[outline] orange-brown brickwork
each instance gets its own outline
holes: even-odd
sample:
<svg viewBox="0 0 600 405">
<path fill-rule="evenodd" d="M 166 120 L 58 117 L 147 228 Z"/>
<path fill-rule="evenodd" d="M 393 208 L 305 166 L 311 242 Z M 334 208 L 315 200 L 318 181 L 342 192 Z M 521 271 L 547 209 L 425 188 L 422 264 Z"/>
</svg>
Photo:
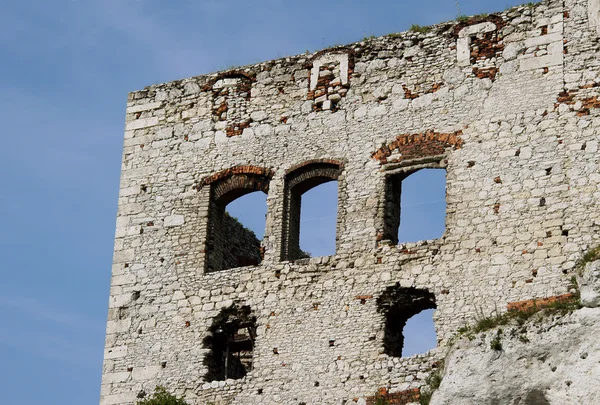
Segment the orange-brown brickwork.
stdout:
<svg viewBox="0 0 600 405">
<path fill-rule="evenodd" d="M 507 303 L 507 310 L 512 312 L 525 311 L 530 310 L 534 308 L 543 308 L 547 307 L 556 302 L 564 302 L 569 301 L 575 298 L 575 295 L 571 293 L 540 299 L 534 299 L 522 301 Z"/>
<path fill-rule="evenodd" d="M 242 166 L 237 166 L 227 169 L 204 178 L 201 182 L 201 186 L 205 186 L 234 175 L 245 175 L 266 176 L 264 177 L 272 178 L 274 174 L 274 171 L 268 168 L 265 168 L 247 165 L 240 165 Z"/>
<path fill-rule="evenodd" d="M 400 152 L 400 157 L 391 162 L 415 159 L 430 156 L 436 156 L 444 154 L 447 148 L 460 149 L 463 143 L 461 138 L 462 130 L 451 133 L 438 133 L 431 131 L 419 134 L 404 134 L 399 136 L 391 143 L 382 147 L 372 154 L 373 158 L 380 161 L 381 164 L 390 163 L 388 159 L 396 149 Z"/>
<path fill-rule="evenodd" d="M 385 402 L 382 402 L 391 405 L 405 405 L 411 403 L 419 402 L 420 398 L 420 389 L 416 388 L 394 393 L 388 393 L 386 388 L 381 388 L 376 396 L 368 397 L 366 399 L 367 405 L 376 405 L 379 398 Z"/>
</svg>

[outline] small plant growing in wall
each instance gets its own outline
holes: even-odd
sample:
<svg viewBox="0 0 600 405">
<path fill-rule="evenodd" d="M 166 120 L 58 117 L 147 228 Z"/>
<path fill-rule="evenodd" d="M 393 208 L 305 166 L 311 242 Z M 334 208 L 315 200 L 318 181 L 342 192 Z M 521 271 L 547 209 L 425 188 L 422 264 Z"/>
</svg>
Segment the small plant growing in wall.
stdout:
<svg viewBox="0 0 600 405">
<path fill-rule="evenodd" d="M 441 375 L 442 370 L 434 370 L 428 377 L 426 381 L 427 386 L 424 390 L 422 386 L 421 392 L 419 398 L 419 405 L 429 405 L 434 392 L 440 387 L 442 380 L 442 373 Z"/>
<path fill-rule="evenodd" d="M 587 263 L 595 261 L 599 259 L 600 259 L 600 245 L 596 247 L 588 250 L 583 256 L 581 260 L 579 261 L 578 266 L 579 269 L 582 269 Z"/>
<path fill-rule="evenodd" d="M 421 26 L 417 24 L 413 24 L 410 28 L 409 30 L 412 32 L 419 33 L 426 33 L 430 31 L 431 29 L 431 27 L 427 26 Z"/>
<path fill-rule="evenodd" d="M 384 396 L 378 393 L 377 395 L 376 393 L 374 405 L 389 405 L 390 403 L 388 399 Z"/>
<path fill-rule="evenodd" d="M 146 399 L 143 399 L 137 402 L 137 405 L 189 405 L 185 401 L 183 397 L 179 398 L 169 393 L 165 388 L 161 386 L 157 386 L 152 396 Z"/>
<path fill-rule="evenodd" d="M 491 349 L 495 351 L 501 351 L 502 349 L 501 334 L 502 336 L 502 329 L 498 329 L 498 330 L 495 337 L 491 340 L 490 345 Z"/>
</svg>

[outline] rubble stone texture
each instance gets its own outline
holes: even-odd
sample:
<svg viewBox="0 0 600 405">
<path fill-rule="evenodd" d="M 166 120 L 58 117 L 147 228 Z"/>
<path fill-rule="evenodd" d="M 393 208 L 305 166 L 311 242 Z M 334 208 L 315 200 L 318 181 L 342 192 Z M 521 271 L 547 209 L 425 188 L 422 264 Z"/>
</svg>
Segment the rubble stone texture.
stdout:
<svg viewBox="0 0 600 405">
<path fill-rule="evenodd" d="M 584 306 L 595 308 L 600 306 L 600 261 L 593 261 L 585 265 L 580 274 L 578 274 L 577 281 L 580 288 L 581 302 Z"/>
<path fill-rule="evenodd" d="M 567 294 L 581 253 L 598 243 L 600 224 L 600 176 L 598 150 L 600 77 L 598 0 L 547 0 L 496 14 L 436 25 L 427 32 L 406 32 L 217 73 L 149 87 L 129 95 L 101 396 L 101 405 L 132 404 L 161 385 L 177 395 L 185 395 L 189 404 L 363 404 L 383 389 L 394 398 L 416 398 L 432 368 L 442 360 L 443 349 L 457 329 L 512 303 Z M 386 314 L 377 301 L 388 288 L 433 293 L 438 347 L 423 355 L 405 358 L 385 353 Z M 400 179 L 423 167 L 446 170 L 446 231 L 441 239 L 408 244 L 398 241 Z M 297 249 L 297 203 L 302 193 L 321 182 L 338 180 L 337 252 L 334 256 L 307 259 Z M 219 221 L 224 204 L 252 190 L 268 193 L 265 237 L 260 243 L 245 235 L 254 247 L 242 255 L 228 249 L 244 242 L 224 233 Z M 232 333 L 227 337 L 243 350 L 246 373 L 242 378 L 208 381 L 211 349 L 205 345 L 219 333 Z M 255 320 L 251 329 L 232 315 L 223 322 L 240 329 L 222 332 L 214 318 L 247 306 Z"/>
<path fill-rule="evenodd" d="M 490 346 L 490 340 L 497 338 L 497 330 L 492 330 L 470 341 L 464 338 L 455 345 L 446 363 L 446 371 L 440 387 L 433 395 L 430 405 L 483 405 L 504 404 L 511 405 L 594 404 L 600 403 L 600 341 L 596 338 L 600 332 L 600 309 L 583 308 L 564 317 L 556 317 L 534 322 L 521 327 L 504 327 L 500 336 L 501 350 L 493 350 Z"/>
</svg>

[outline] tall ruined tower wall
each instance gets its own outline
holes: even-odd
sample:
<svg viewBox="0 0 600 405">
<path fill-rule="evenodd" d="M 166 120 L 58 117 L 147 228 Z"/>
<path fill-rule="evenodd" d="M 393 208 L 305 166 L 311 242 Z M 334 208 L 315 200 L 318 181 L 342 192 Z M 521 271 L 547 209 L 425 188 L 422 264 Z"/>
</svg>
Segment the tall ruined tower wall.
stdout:
<svg viewBox="0 0 600 405">
<path fill-rule="evenodd" d="M 567 294 L 576 260 L 591 245 L 600 225 L 600 178 L 598 146 L 600 121 L 600 61 L 598 54 L 600 0 L 550 0 L 492 15 L 434 26 L 428 33 L 408 32 L 194 78 L 154 86 L 129 94 L 101 398 L 101 405 L 131 404 L 160 385 L 185 396 L 190 404 L 342 404 L 368 397 L 384 386 L 389 392 L 415 392 L 440 357 L 441 349 L 407 359 L 385 353 L 385 322 L 381 298 L 389 289 L 425 291 L 435 296 L 435 323 L 439 345 L 443 346 L 459 328 L 481 316 L 504 310 L 510 302 Z M 394 183 L 399 177 L 423 167 L 442 167 L 447 173 L 446 231 L 440 240 L 397 245 Z M 336 255 L 324 258 L 297 259 L 298 193 L 330 178 L 339 181 L 339 200 Z M 251 369 L 244 378 L 207 382 L 207 339 L 215 334 L 215 319 L 227 309 L 247 305 L 255 318 Z M 254 250 L 236 258 L 226 251 L 222 206 L 238 196 L 257 189 L 267 193 L 267 227 L 258 256 Z"/>
</svg>

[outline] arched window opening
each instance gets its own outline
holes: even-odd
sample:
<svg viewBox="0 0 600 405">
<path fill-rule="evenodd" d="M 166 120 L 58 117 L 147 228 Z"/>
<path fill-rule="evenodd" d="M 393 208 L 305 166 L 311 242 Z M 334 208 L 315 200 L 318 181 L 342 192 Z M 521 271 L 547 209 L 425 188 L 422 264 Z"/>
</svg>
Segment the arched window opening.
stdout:
<svg viewBox="0 0 600 405">
<path fill-rule="evenodd" d="M 256 174 L 260 169 L 249 168 L 250 173 L 236 173 L 232 175 L 223 175 L 211 184 L 206 252 L 206 272 L 211 272 L 252 265 L 257 265 L 262 261 L 263 253 L 261 242 L 265 229 L 266 215 L 266 194 L 268 190 L 270 178 L 260 172 Z"/>
<path fill-rule="evenodd" d="M 411 337 L 405 340 L 407 334 L 410 330 L 406 328 L 408 320 L 424 311 L 436 308 L 435 295 L 426 290 L 414 288 L 406 288 L 397 286 L 388 287 L 378 299 L 377 304 L 378 312 L 382 313 L 384 317 L 384 340 L 383 338 L 384 351 L 387 355 L 395 357 L 401 357 L 414 354 L 415 347 L 405 347 L 405 343 L 407 344 L 415 339 L 420 339 L 426 341 L 431 341 L 432 337 L 435 339 L 435 333 L 431 337 L 431 328 L 426 326 L 422 328 L 418 327 L 416 330 L 411 332 Z"/>
<path fill-rule="evenodd" d="M 386 176 L 384 232 L 383 239 L 392 241 L 394 244 L 442 238 L 445 228 L 446 204 L 446 174 L 444 169 L 424 169 L 416 171 L 404 172 Z"/>
<path fill-rule="evenodd" d="M 320 185 L 308 191 L 301 196 L 300 233 L 300 249 L 308 256 L 316 257 L 334 255 L 336 250 L 336 238 L 338 195 L 338 181 L 331 181 Z"/>
<path fill-rule="evenodd" d="M 256 336 L 256 319 L 249 306 L 239 306 L 234 304 L 230 307 L 222 309 L 214 319 L 203 342 L 204 348 L 209 349 L 204 358 L 203 364 L 209 369 L 203 378 L 208 382 L 242 378 L 252 370 L 254 344 Z"/>
<path fill-rule="evenodd" d="M 329 160 L 320 160 L 305 163 L 293 169 L 286 175 L 284 197 L 284 215 L 281 260 L 295 260 L 308 257 L 308 252 L 302 249 L 300 238 L 302 224 L 302 247 L 313 254 L 318 255 L 322 253 L 335 254 L 335 232 L 330 231 L 322 235 L 318 234 L 320 228 L 329 221 L 335 223 L 338 229 L 337 213 L 338 201 L 337 182 L 342 172 L 341 163 Z M 330 243 L 319 247 L 319 240 L 332 234 Z M 332 205 L 336 207 L 335 211 L 330 208 Z"/>
</svg>

